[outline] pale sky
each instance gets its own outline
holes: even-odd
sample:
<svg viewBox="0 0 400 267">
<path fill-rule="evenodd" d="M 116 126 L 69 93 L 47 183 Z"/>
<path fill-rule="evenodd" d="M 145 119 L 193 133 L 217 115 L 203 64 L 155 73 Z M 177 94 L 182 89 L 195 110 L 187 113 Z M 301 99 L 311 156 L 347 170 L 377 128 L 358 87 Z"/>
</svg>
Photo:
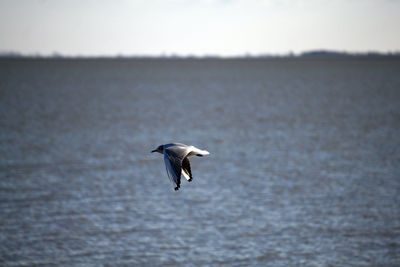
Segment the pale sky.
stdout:
<svg viewBox="0 0 400 267">
<path fill-rule="evenodd" d="M 314 49 L 326 49 L 353 52 L 377 51 L 384 52 L 400 52 L 400 0 L 165 0 L 0 0 L 0 53 L 13 51 L 28 54 L 50 55 L 56 52 L 66 55 L 150 55 L 212 55 L 229 56 L 249 54 L 285 54 L 290 51 L 297 53 Z"/>
</svg>

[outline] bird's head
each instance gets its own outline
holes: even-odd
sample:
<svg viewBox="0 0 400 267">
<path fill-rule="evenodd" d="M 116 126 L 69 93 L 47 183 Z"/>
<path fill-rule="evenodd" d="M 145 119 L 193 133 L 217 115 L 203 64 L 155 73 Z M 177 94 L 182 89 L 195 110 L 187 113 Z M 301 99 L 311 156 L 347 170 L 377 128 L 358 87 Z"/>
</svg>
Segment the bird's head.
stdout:
<svg viewBox="0 0 400 267">
<path fill-rule="evenodd" d="M 151 151 L 151 153 L 156 152 L 163 154 L 164 146 L 165 145 L 161 145 L 157 147 L 157 149 Z"/>
</svg>

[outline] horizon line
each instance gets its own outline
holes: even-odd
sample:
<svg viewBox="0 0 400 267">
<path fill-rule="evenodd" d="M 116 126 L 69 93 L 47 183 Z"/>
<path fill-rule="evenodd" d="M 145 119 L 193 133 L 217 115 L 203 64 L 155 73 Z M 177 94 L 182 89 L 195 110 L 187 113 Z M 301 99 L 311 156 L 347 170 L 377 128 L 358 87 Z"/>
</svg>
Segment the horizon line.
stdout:
<svg viewBox="0 0 400 267">
<path fill-rule="evenodd" d="M 400 50 L 396 51 L 387 51 L 385 52 L 373 50 L 361 52 L 355 52 L 335 50 L 325 49 L 311 49 L 296 53 L 291 51 L 284 53 L 259 53 L 257 54 L 247 53 L 232 55 L 204 54 L 204 55 L 172 53 L 168 54 L 167 53 L 153 54 L 125 54 L 121 53 L 111 54 L 100 54 L 96 55 L 80 54 L 73 55 L 69 54 L 65 54 L 58 52 L 54 52 L 50 54 L 32 53 L 25 53 L 14 51 L 0 51 L 0 58 L 67 58 L 65 59 L 83 58 L 93 59 L 100 58 L 113 58 L 117 59 L 119 58 L 123 59 L 136 58 L 151 58 L 158 59 L 156 58 L 175 59 L 173 58 L 182 59 L 209 59 L 213 58 L 217 59 L 246 58 L 291 58 L 314 57 L 391 57 L 395 56 L 396 57 L 400 56 Z"/>
</svg>

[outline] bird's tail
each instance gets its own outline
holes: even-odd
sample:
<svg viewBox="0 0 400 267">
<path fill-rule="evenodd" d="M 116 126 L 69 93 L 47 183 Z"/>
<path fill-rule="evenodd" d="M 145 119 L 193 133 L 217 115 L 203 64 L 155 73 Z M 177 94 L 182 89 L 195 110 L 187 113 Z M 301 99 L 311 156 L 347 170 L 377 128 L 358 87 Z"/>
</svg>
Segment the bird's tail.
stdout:
<svg viewBox="0 0 400 267">
<path fill-rule="evenodd" d="M 199 156 L 203 156 L 211 154 L 206 150 L 202 150 L 195 147 L 193 147 L 192 152 L 194 155 Z"/>
</svg>

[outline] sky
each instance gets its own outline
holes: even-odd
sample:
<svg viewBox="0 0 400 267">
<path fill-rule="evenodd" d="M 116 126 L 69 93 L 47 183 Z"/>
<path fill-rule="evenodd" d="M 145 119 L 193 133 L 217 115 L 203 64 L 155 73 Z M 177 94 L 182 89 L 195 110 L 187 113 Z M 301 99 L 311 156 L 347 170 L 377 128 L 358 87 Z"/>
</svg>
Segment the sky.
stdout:
<svg viewBox="0 0 400 267">
<path fill-rule="evenodd" d="M 17 0 L 0 0 L 0 53 L 11 52 L 30 54 L 51 55 L 57 53 L 70 56 L 129 55 L 160 55 L 203 56 L 207 55 L 234 56 L 248 54 L 253 55 L 299 53 L 312 50 L 321 49 L 355 52 L 400 52 L 400 0 Z"/>
</svg>

